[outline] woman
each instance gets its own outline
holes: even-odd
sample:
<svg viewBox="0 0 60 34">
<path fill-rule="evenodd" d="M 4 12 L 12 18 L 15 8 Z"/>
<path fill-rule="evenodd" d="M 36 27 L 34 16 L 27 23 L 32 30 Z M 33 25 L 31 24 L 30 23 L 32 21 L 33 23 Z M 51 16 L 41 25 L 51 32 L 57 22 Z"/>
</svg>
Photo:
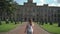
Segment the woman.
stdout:
<svg viewBox="0 0 60 34">
<path fill-rule="evenodd" d="M 32 19 L 28 19 L 30 20 L 27 22 L 29 22 L 26 27 L 25 32 L 28 34 L 33 34 L 33 29 L 34 23 L 33 25 Z"/>
</svg>

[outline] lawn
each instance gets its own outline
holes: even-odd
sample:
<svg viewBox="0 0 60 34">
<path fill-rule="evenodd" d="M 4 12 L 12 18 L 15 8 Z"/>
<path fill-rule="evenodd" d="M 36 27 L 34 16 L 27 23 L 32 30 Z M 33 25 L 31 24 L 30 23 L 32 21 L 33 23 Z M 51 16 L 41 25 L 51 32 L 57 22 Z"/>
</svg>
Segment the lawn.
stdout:
<svg viewBox="0 0 60 34">
<path fill-rule="evenodd" d="M 53 34 L 60 34 L 60 27 L 58 27 L 58 24 L 48 25 L 50 24 L 44 24 L 46 25 L 41 25 L 41 27 L 49 32 L 51 32 Z"/>
<path fill-rule="evenodd" d="M 0 32 L 6 32 L 11 30 L 15 28 L 15 26 L 16 28 L 18 24 L 15 25 L 14 23 L 5 24 L 5 22 L 1 22 L 4 24 L 0 25 Z"/>
</svg>

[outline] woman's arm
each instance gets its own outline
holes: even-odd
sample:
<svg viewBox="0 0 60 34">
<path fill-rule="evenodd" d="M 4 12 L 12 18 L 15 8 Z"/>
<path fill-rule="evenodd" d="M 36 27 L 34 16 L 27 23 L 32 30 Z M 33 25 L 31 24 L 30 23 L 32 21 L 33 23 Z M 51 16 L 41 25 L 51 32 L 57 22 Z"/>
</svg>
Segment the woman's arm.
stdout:
<svg viewBox="0 0 60 34">
<path fill-rule="evenodd" d="M 33 24 L 33 34 L 34 34 L 34 22 Z"/>
<path fill-rule="evenodd" d="M 24 32 L 25 34 L 28 26 L 27 27 L 27 24 Z"/>
</svg>

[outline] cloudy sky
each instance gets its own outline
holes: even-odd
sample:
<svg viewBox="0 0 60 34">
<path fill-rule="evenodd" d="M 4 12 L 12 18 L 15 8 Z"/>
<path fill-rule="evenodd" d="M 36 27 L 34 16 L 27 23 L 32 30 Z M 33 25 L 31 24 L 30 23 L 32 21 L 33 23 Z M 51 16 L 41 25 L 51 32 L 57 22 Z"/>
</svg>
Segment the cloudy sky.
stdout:
<svg viewBox="0 0 60 34">
<path fill-rule="evenodd" d="M 34 3 L 37 3 L 37 5 L 49 4 L 49 6 L 60 6 L 60 0 L 33 0 Z M 23 5 L 24 2 L 27 2 L 27 0 L 14 0 L 21 5 Z"/>
</svg>

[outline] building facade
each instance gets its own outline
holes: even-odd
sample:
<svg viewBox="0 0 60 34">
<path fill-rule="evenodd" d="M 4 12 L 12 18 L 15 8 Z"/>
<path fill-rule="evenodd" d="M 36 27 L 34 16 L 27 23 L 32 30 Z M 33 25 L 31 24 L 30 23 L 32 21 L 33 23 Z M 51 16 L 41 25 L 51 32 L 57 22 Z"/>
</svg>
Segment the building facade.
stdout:
<svg viewBox="0 0 60 34">
<path fill-rule="evenodd" d="M 28 0 L 28 2 L 26 3 L 23 4 L 25 5 L 19 5 L 19 6 L 16 12 L 15 13 L 16 17 L 17 15 L 17 20 L 29 21 L 27 20 L 30 18 L 31 18 L 35 21 L 39 21 L 50 22 L 50 21 L 53 22 L 57 22 L 58 20 L 58 11 L 60 11 L 60 7 L 50 6 L 47 5 L 49 4 L 45 4 L 42 6 L 37 6 L 36 3 L 33 3 L 33 0 Z M 60 13 L 59 12 L 59 14 L 60 14 Z"/>
</svg>

